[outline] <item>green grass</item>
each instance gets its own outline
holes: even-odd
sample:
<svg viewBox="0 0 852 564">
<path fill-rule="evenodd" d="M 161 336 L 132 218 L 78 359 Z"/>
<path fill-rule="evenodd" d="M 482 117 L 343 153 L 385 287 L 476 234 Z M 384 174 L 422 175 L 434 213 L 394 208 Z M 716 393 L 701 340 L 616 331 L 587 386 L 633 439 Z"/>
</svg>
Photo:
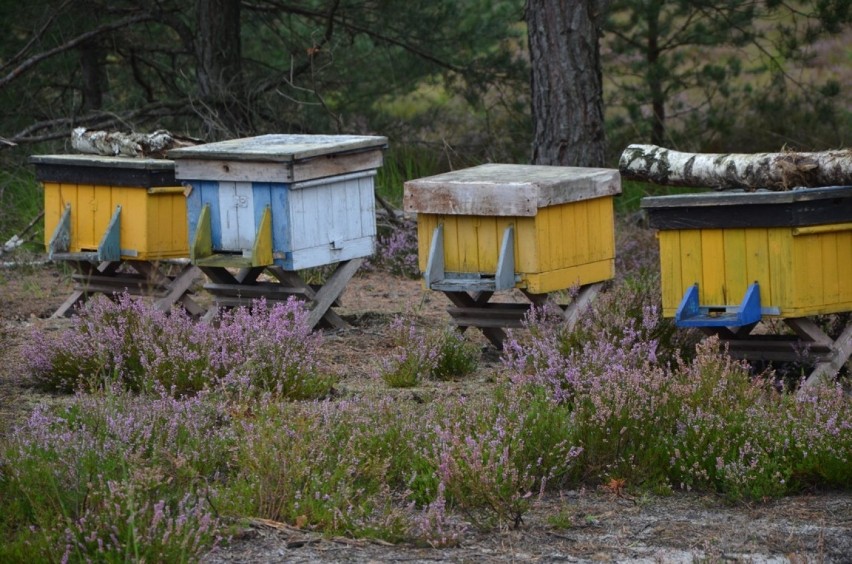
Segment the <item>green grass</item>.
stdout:
<svg viewBox="0 0 852 564">
<path fill-rule="evenodd" d="M 25 168 L 8 168 L 0 167 L 0 243 L 4 243 L 14 235 L 18 234 L 43 210 L 43 188 L 35 179 L 33 173 Z M 34 242 L 36 246 L 41 247 L 43 227 L 43 221 L 39 221 L 29 232 L 25 238 Z"/>
</svg>

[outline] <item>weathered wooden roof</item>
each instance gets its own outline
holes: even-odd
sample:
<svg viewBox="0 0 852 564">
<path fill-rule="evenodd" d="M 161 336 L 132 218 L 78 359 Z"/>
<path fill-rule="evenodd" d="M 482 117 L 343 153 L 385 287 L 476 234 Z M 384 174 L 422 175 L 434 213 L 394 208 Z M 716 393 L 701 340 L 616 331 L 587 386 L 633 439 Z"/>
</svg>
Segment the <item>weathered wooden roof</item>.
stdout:
<svg viewBox="0 0 852 564">
<path fill-rule="evenodd" d="M 260 136 L 234 139 L 171 150 L 168 154 L 169 158 L 180 159 L 249 161 L 262 162 L 291 162 L 330 154 L 383 148 L 387 146 L 387 138 L 380 136 L 271 134 Z"/>
<path fill-rule="evenodd" d="M 539 208 L 595 198 L 615 195 L 621 192 L 620 173 L 615 169 L 505 164 L 486 164 L 474 167 L 409 181 L 404 185 L 404 207 L 406 211 L 439 214 L 493 216 L 535 216 Z"/>
<path fill-rule="evenodd" d="M 80 154 L 72 155 L 34 155 L 29 157 L 29 162 L 37 165 L 42 164 L 67 166 L 84 167 L 125 168 L 143 170 L 172 170 L 175 162 L 165 159 L 144 158 Z"/>
<path fill-rule="evenodd" d="M 146 188 L 176 185 L 174 161 L 163 159 L 126 157 L 80 154 L 78 155 L 34 155 L 29 158 L 30 163 L 35 164 L 37 180 L 44 182 L 56 182 L 76 184 L 135 187 Z"/>
<path fill-rule="evenodd" d="M 791 227 L 852 222 L 852 186 L 797 189 L 789 191 L 760 190 L 756 191 L 731 191 L 648 197 L 642 199 L 641 206 L 647 213 L 651 226 L 660 229 L 737 228 L 762 227 Z"/>
</svg>

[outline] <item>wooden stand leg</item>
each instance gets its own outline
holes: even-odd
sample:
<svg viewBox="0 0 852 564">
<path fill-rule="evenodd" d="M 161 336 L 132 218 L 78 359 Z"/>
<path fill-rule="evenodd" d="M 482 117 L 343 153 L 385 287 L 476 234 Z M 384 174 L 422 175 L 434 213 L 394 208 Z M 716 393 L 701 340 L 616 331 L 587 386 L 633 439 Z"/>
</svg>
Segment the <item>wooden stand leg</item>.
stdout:
<svg viewBox="0 0 852 564">
<path fill-rule="evenodd" d="M 51 318 L 58 318 L 70 316 L 76 306 L 85 302 L 97 291 L 89 289 L 88 285 L 79 281 L 83 280 L 87 280 L 96 275 L 114 275 L 121 263 L 106 261 L 96 264 L 88 261 L 78 260 L 65 261 L 72 266 L 77 273 L 74 277 L 75 281 L 75 288 L 73 292 L 53 314 Z"/>
<path fill-rule="evenodd" d="M 830 337 L 809 320 L 796 319 L 786 321 L 795 331 L 804 329 L 808 337 L 824 344 L 829 342 L 832 353 L 829 359 L 818 361 L 814 369 L 804 382 L 805 387 L 815 386 L 832 380 L 852 355 L 852 321 L 850 321 L 837 339 L 832 341 Z M 795 321 L 795 328 L 791 321 Z M 806 324 L 799 323 L 806 320 Z"/>
<path fill-rule="evenodd" d="M 453 323 L 462 330 L 468 327 L 475 327 L 481 330 L 486 337 L 496 348 L 501 349 L 507 336 L 504 329 L 522 327 L 524 317 L 532 306 L 541 307 L 553 298 L 550 294 L 534 294 L 523 291 L 530 304 L 510 303 L 494 303 L 489 301 L 495 293 L 490 291 L 483 292 L 443 291 L 455 307 L 448 308 L 448 312 L 453 319 Z M 576 296 L 569 304 L 559 306 L 563 311 L 563 317 L 569 328 L 573 328 L 580 316 L 603 288 L 603 282 L 581 286 Z"/>
<path fill-rule="evenodd" d="M 363 262 L 362 257 L 340 263 L 323 285 L 314 287 L 306 283 L 296 272 L 288 271 L 276 266 L 243 269 L 235 276 L 223 267 L 201 267 L 211 282 L 204 287 L 215 296 L 216 305 L 204 317 L 205 322 L 214 319 L 221 307 L 248 306 L 253 299 L 262 298 L 279 301 L 295 296 L 306 301 L 311 309 L 308 320 L 311 327 L 322 325 L 334 328 L 344 328 L 349 326 L 331 307 L 337 304 L 340 296 L 348 283 Z M 265 270 L 277 279 L 279 283 L 258 282 L 257 277 Z"/>
<path fill-rule="evenodd" d="M 753 361 L 798 362 L 805 351 L 815 359 L 815 366 L 804 382 L 804 386 L 808 387 L 832 380 L 852 355 L 852 321 L 847 325 L 835 341 L 809 318 L 787 318 L 783 321 L 796 335 L 749 335 L 755 324 L 735 329 L 727 328 L 708 328 L 703 331 L 709 335 L 717 335 L 728 348 L 730 355 L 736 358 Z"/>
<path fill-rule="evenodd" d="M 68 262 L 73 265 L 77 273 L 73 275 L 75 282 L 75 290 L 52 316 L 63 317 L 71 314 L 73 307 L 88 300 L 94 294 L 101 293 L 113 300 L 116 294 L 125 292 L 137 296 L 152 296 L 156 298 L 155 307 L 166 311 L 179 302 L 191 315 L 198 317 L 204 313 L 204 308 L 195 302 L 188 294 L 193 282 L 202 273 L 196 268 L 187 264 L 174 279 L 161 272 L 158 264 L 150 261 L 137 260 L 119 261 L 107 261 L 97 264 L 86 261 L 73 260 Z M 129 267 L 133 271 L 119 270 L 122 266 Z"/>
<path fill-rule="evenodd" d="M 474 326 L 480 329 L 488 340 L 498 349 L 502 350 L 503 343 L 507 336 L 505 331 L 500 326 L 488 326 L 488 316 L 464 320 L 465 312 L 478 312 L 480 315 L 494 292 L 482 292 L 471 294 L 464 292 L 453 292 L 445 291 L 444 293 L 457 308 L 448 310 L 456 324 L 460 327 Z"/>
</svg>

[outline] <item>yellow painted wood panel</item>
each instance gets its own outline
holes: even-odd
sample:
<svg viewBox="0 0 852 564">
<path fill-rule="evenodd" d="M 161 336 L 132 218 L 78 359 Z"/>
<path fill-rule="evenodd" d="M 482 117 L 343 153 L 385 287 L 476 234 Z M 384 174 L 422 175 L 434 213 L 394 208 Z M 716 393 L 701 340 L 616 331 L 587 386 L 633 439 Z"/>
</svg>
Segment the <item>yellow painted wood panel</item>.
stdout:
<svg viewBox="0 0 852 564">
<path fill-rule="evenodd" d="M 186 202 L 182 192 L 149 195 L 145 188 L 52 183 L 47 182 L 45 186 L 45 244 L 49 242 L 67 202 L 71 204 L 71 238 L 69 251 L 74 252 L 90 252 L 96 250 L 118 205 L 122 206 L 120 225 L 120 242 L 122 250 L 137 251 L 123 258 L 151 259 L 188 257 Z"/>
<path fill-rule="evenodd" d="M 463 272 L 481 272 L 479 261 L 479 243 L 478 241 L 481 222 L 480 218 L 475 216 L 459 216 L 457 231 L 458 237 L 459 261 L 459 270 Z"/>
<path fill-rule="evenodd" d="M 660 251 L 661 284 L 663 315 L 667 317 L 673 317 L 683 297 L 685 290 L 682 278 L 681 247 L 681 231 L 659 231 L 658 236 Z"/>
<path fill-rule="evenodd" d="M 744 229 L 727 229 L 722 232 L 725 265 L 724 270 L 724 282 L 725 306 L 740 303 L 748 287 L 755 280 L 748 280 L 746 242 Z"/>
<path fill-rule="evenodd" d="M 852 302 L 852 231 L 851 231 L 836 234 L 837 246 L 836 244 L 837 252 L 838 278 L 840 282 L 839 295 L 839 303 L 848 303 Z"/>
<path fill-rule="evenodd" d="M 72 244 L 71 248 L 72 252 L 82 250 L 92 251 L 97 249 L 102 231 L 98 232 L 96 219 L 99 205 L 104 205 L 99 203 L 96 197 L 93 186 L 87 185 L 77 185 L 71 215 Z"/>
<path fill-rule="evenodd" d="M 725 261 L 723 233 L 721 229 L 709 229 L 701 231 L 702 275 L 699 288 L 700 302 L 709 305 L 725 305 L 728 301 L 728 293 L 725 283 Z M 736 299 L 730 303 L 736 303 Z"/>
<path fill-rule="evenodd" d="M 438 222 L 438 216 L 430 214 L 418 214 L 417 221 L 418 253 L 418 264 L 421 272 L 425 272 L 427 265 L 430 248 L 434 230 L 437 226 Z"/>
<path fill-rule="evenodd" d="M 502 242 L 504 228 L 498 227 L 498 223 L 496 217 L 481 217 L 477 240 L 478 246 L 479 267 L 482 272 L 496 272 L 499 253 L 495 253 L 493 249 L 499 249 Z"/>
<path fill-rule="evenodd" d="M 60 185 L 56 183 L 44 183 L 44 203 L 45 215 L 44 220 L 45 224 L 44 241 L 46 249 L 58 224 L 64 209 Z"/>
<path fill-rule="evenodd" d="M 822 303 L 829 304 L 834 304 L 840 302 L 840 280 L 838 274 L 838 262 L 837 238 L 834 234 L 830 233 L 820 237 L 823 283 L 822 288 L 823 292 Z"/>
<path fill-rule="evenodd" d="M 682 297 L 685 289 L 697 283 L 703 286 L 703 270 L 701 234 L 699 230 L 683 230 L 678 232 L 680 236 L 681 262 L 681 287 L 680 296 Z"/>
<path fill-rule="evenodd" d="M 770 283 L 773 297 L 772 306 L 781 308 L 783 314 L 785 309 L 793 307 L 793 289 L 792 268 L 793 260 L 790 230 L 783 228 L 767 228 L 770 270 L 772 274 Z"/>
<path fill-rule="evenodd" d="M 537 239 L 536 226 L 534 217 L 519 217 L 513 218 L 515 229 L 516 253 L 515 257 L 516 267 L 516 272 L 541 272 L 539 242 Z M 509 221 L 501 222 L 497 224 L 508 225 Z"/>
<path fill-rule="evenodd" d="M 528 290 L 533 293 L 546 293 L 570 288 L 579 285 L 608 280 L 614 276 L 614 259 L 610 259 L 541 273 L 524 275 L 525 283 Z"/>
<path fill-rule="evenodd" d="M 604 202 L 582 202 L 544 208 L 534 217 L 492 217 L 418 214 L 418 262 L 421 270 L 425 270 L 435 227 L 441 223 L 444 227 L 444 249 L 445 269 L 450 272 L 477 272 L 490 274 L 496 272 L 500 249 L 505 230 L 511 224 L 514 228 L 515 271 L 527 279 L 526 274 L 534 275 L 614 259 L 615 253 L 611 198 L 603 198 Z M 550 277 L 555 280 L 568 280 L 569 274 Z M 565 289 L 574 283 L 573 279 L 568 284 L 554 289 Z M 605 279 L 614 276 L 609 268 Z M 597 272 L 604 267 L 596 266 Z"/>
<path fill-rule="evenodd" d="M 746 259 L 745 263 L 746 279 L 748 284 L 757 281 L 760 285 L 761 302 L 764 307 L 774 306 L 776 300 L 772 285 L 772 274 L 770 269 L 768 239 L 766 229 L 744 229 Z"/>
<path fill-rule="evenodd" d="M 782 317 L 797 317 L 852 310 L 852 231 L 829 230 L 794 236 L 792 228 L 753 228 L 747 229 L 713 230 L 683 230 L 663 231 L 659 233 L 661 279 L 664 316 L 673 316 L 687 288 L 700 276 L 700 302 L 704 305 L 734 305 L 739 303 L 747 285 L 755 281 L 760 282 L 762 307 L 779 307 Z"/>
</svg>

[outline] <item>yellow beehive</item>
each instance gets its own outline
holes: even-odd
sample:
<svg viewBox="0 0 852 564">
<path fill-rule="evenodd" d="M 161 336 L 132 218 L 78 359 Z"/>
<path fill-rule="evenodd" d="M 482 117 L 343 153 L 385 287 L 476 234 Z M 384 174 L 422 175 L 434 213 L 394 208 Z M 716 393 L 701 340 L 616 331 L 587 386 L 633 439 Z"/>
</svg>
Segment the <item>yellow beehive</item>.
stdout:
<svg viewBox="0 0 852 564">
<path fill-rule="evenodd" d="M 171 160 L 139 158 L 107 157 L 87 155 L 43 155 L 30 158 L 36 167 L 37 178 L 44 184 L 46 245 L 50 245 L 65 214 L 70 237 L 61 251 L 70 255 L 78 254 L 95 258 L 118 211 L 118 242 L 121 255 L 109 259 L 152 260 L 188 257 L 188 249 L 185 190 L 174 180 L 174 166 Z"/>
<path fill-rule="evenodd" d="M 617 170 L 587 168 L 520 165 L 489 164 L 406 182 L 404 204 L 406 211 L 417 212 L 419 257 L 420 270 L 425 272 L 437 226 L 443 225 L 443 250 L 444 268 L 448 273 L 484 276 L 494 275 L 498 268 L 502 240 L 507 227 L 513 227 L 514 286 L 538 294 L 606 280 L 613 277 L 615 252 L 614 233 L 613 196 L 620 193 L 620 177 Z"/>
<path fill-rule="evenodd" d="M 645 198 L 641 204 L 648 212 L 651 225 L 659 230 L 663 310 L 664 316 L 673 317 L 687 289 L 698 283 L 700 304 L 708 306 L 735 306 L 740 303 L 749 285 L 758 281 L 763 310 L 787 318 L 852 311 L 852 186 L 779 192 L 699 194 Z"/>
</svg>

